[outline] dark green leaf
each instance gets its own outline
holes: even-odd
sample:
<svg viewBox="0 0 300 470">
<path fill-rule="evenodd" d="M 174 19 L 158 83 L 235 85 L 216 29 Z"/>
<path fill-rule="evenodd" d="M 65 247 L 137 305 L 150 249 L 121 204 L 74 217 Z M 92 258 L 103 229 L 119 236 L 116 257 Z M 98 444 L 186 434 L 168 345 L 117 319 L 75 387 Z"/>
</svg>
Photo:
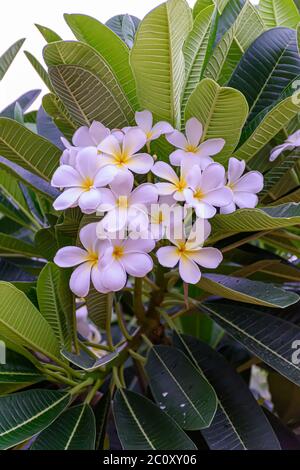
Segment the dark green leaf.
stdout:
<svg viewBox="0 0 300 470">
<path fill-rule="evenodd" d="M 25 40 L 26 39 L 20 39 L 11 46 L 9 48 L 0 58 L 0 81 L 2 80 L 7 71 L 23 44 Z"/>
<path fill-rule="evenodd" d="M 21 355 L 8 349 L 6 351 L 6 359 L 4 364 L 0 363 L 0 383 L 24 383 L 28 382 L 32 383 L 40 381 L 43 377 L 40 371 L 34 367 L 34 365 L 27 359 Z"/>
</svg>

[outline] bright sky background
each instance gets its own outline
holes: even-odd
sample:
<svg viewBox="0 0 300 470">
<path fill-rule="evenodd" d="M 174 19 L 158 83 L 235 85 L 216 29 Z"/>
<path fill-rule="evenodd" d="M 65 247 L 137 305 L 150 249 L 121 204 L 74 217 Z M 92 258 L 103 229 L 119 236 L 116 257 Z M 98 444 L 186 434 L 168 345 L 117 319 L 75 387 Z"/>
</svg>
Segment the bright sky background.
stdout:
<svg viewBox="0 0 300 470">
<path fill-rule="evenodd" d="M 160 4 L 164 0 L 52 0 L 48 1 L 42 0 L 8 0 L 2 10 L 0 37 L 0 55 L 13 43 L 22 37 L 27 38 L 22 50 L 27 50 L 40 60 L 42 60 L 42 49 L 45 42 L 33 23 L 40 24 L 51 28 L 65 39 L 72 39 L 73 37 L 63 18 L 63 13 L 84 13 L 94 17 L 103 22 L 115 15 L 121 13 L 129 13 L 141 18 L 150 10 Z M 31 89 L 44 89 L 40 79 L 21 50 L 0 85 L 0 110 L 23 93 Z M 187 0 L 192 7 L 196 0 Z M 258 0 L 253 0 L 253 3 L 258 3 Z"/>
</svg>

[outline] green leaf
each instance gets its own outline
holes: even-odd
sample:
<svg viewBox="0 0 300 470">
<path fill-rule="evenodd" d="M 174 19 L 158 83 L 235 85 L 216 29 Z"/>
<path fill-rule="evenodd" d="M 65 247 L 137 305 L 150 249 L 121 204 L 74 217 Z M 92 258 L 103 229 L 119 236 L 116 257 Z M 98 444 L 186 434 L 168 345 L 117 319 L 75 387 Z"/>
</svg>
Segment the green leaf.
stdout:
<svg viewBox="0 0 300 470">
<path fill-rule="evenodd" d="M 129 50 L 124 43 L 110 28 L 91 17 L 86 15 L 70 14 L 64 16 L 67 23 L 72 30 L 75 36 L 78 40 L 86 43 L 94 48 L 103 60 L 107 62 L 112 70 L 116 78 L 134 109 L 138 107 L 136 92 L 136 87 L 133 73 L 129 64 Z"/>
<path fill-rule="evenodd" d="M 210 238 L 210 242 L 222 239 L 232 235 L 235 233 L 246 232 L 251 232 L 269 230 L 292 226 L 300 223 L 300 203 L 288 203 L 277 206 L 272 206 L 263 208 L 249 209 L 240 209 L 231 214 L 225 215 L 216 215 L 212 221 L 212 237 Z"/>
<path fill-rule="evenodd" d="M 99 293 L 95 288 L 91 288 L 86 298 L 86 302 L 89 314 L 89 318 L 93 321 L 93 323 L 101 329 L 105 329 L 106 325 L 106 321 L 108 309 L 109 296 L 107 294 L 103 294 Z"/>
<path fill-rule="evenodd" d="M 189 438 L 169 416 L 162 411 L 153 403 L 143 396 L 128 390 L 119 389 L 114 398 L 113 405 L 113 409 L 118 435 L 124 450 L 196 450 L 194 443 Z"/>
<path fill-rule="evenodd" d="M 182 100 L 182 112 L 183 114 L 189 97 L 196 87 L 201 79 L 204 68 L 205 67 L 208 55 L 212 46 L 212 31 L 214 28 L 214 6 L 210 6 L 201 12 L 201 14 L 196 17 L 193 26 L 193 28 L 189 34 L 184 44 L 183 52 L 184 54 L 186 75 Z"/>
<path fill-rule="evenodd" d="M 149 353 L 145 369 L 148 375 L 150 387 L 153 395 L 156 401 L 162 409 L 174 419 L 180 427 L 186 430 L 197 430 L 208 427 L 211 423 L 216 411 L 216 396 L 213 389 L 186 356 L 180 351 L 174 347 L 160 345 L 152 348 Z"/>
<path fill-rule="evenodd" d="M 61 346 L 71 349 L 72 336 L 71 333 L 72 329 L 73 307 L 73 297 L 70 291 L 69 286 L 68 277 L 66 277 L 65 272 L 53 263 L 48 263 L 41 272 L 37 282 L 37 294 L 40 311 L 53 330 Z"/>
<path fill-rule="evenodd" d="M 4 450 L 16 445 L 28 439 L 44 429 L 52 423 L 61 413 L 68 404 L 70 400 L 70 394 L 59 391 L 55 391 L 42 389 L 35 389 L 0 398 L 0 449 Z"/>
<path fill-rule="evenodd" d="M 27 383 L 25 382 L 33 383 L 37 382 L 43 379 L 43 377 L 39 370 L 27 359 L 21 355 L 8 349 L 6 351 L 6 359 L 5 364 L 0 363 L 0 383 Z"/>
<path fill-rule="evenodd" d="M 95 450 L 95 417 L 92 408 L 86 404 L 79 404 L 81 405 L 74 406 L 63 412 L 48 428 L 41 432 L 31 447 L 31 450 Z"/>
<path fill-rule="evenodd" d="M 229 86 L 241 91 L 245 96 L 249 105 L 249 112 L 248 123 L 265 108 L 275 103 L 285 88 L 293 81 L 297 78 L 300 73 L 300 59 L 297 47 L 296 32 L 287 28 L 279 27 L 265 32 L 249 47 L 236 68 L 229 82 Z M 255 76 L 255 82 L 252 81 Z"/>
<path fill-rule="evenodd" d="M 215 80 L 221 85 L 225 84 L 232 74 L 236 66 L 248 48 L 253 42 L 264 30 L 264 26 L 255 7 L 251 3 L 247 1 L 231 27 L 225 33 L 217 45 L 210 59 L 205 71 L 204 76 Z"/>
<path fill-rule="evenodd" d="M 248 279 L 217 274 L 204 274 L 198 284 L 198 286 L 211 294 L 234 300 L 238 302 L 243 302 L 258 305 L 276 308 L 285 308 L 299 301 L 299 296 L 291 291 L 286 291 L 269 283 L 254 281 Z"/>
<path fill-rule="evenodd" d="M 26 51 L 24 51 L 24 53 L 27 58 L 44 83 L 47 87 L 50 91 L 52 87 L 51 82 L 47 73 L 43 66 L 30 52 Z"/>
<path fill-rule="evenodd" d="M 155 120 L 166 120 L 176 127 L 180 127 L 181 98 L 185 77 L 185 71 L 184 58 L 182 50 L 183 44 L 192 26 L 192 17 L 190 9 L 185 0 L 169 0 L 150 12 L 142 21 L 139 27 L 131 54 L 130 61 L 135 76 L 139 101 L 142 108 L 150 110 L 153 114 Z"/>
<path fill-rule="evenodd" d="M 41 255 L 34 246 L 20 239 L 15 238 L 12 236 L 0 233 L 0 256 L 12 256 L 14 257 L 19 256 L 30 257 L 28 258 L 35 257 Z"/>
<path fill-rule="evenodd" d="M 59 344 L 52 329 L 40 313 L 28 299 L 24 293 L 20 291 L 10 284 L 6 282 L 0 282 L 0 295 L 2 299 L 0 313 L 0 328 L 2 334 L 18 344 L 22 345 L 31 349 L 42 353 L 51 358 L 59 357 Z"/>
<path fill-rule="evenodd" d="M 135 34 L 138 28 L 140 21 L 140 19 L 132 15 L 124 14 L 119 14 L 111 18 L 106 22 L 106 26 L 108 27 L 116 34 L 131 48 L 134 40 Z M 130 44 L 127 43 L 129 38 Z"/>
<path fill-rule="evenodd" d="M 44 258 L 50 261 L 53 260 L 54 257 L 59 248 L 57 242 L 55 234 L 55 230 L 52 226 L 51 228 L 42 229 L 37 232 L 35 236 L 35 244 L 38 252 L 43 254 L 43 258 Z"/>
<path fill-rule="evenodd" d="M 292 346 L 294 341 L 299 340 L 300 334 L 300 328 L 297 326 L 274 315 L 272 315 L 261 310 L 257 310 L 253 307 L 243 307 L 243 310 L 238 304 L 230 303 L 209 302 L 201 305 L 201 309 L 208 314 L 231 336 L 238 341 L 253 354 L 281 374 L 300 386 L 300 368 L 298 364 L 293 363 L 293 351 Z"/>
<path fill-rule="evenodd" d="M 71 140 L 78 126 L 75 123 L 62 102 L 56 95 L 52 94 L 48 94 L 43 97 L 42 101 L 42 105 L 45 111 L 49 116 L 53 118 L 53 122 L 64 135 L 67 138 Z"/>
<path fill-rule="evenodd" d="M 79 124 L 90 125 L 94 119 L 102 122 L 107 126 L 113 128 L 121 128 L 133 122 L 134 115 L 133 110 L 126 96 L 121 88 L 113 71 L 105 60 L 91 47 L 83 43 L 72 41 L 62 41 L 47 45 L 44 51 L 44 58 L 49 68 L 49 72 L 54 88 L 75 121 Z M 91 88 L 89 99 L 87 97 L 85 84 L 76 82 L 79 76 L 85 78 L 88 82 L 95 83 L 96 89 Z M 72 80 L 69 78 L 72 72 Z"/>
<path fill-rule="evenodd" d="M 96 450 L 103 450 L 104 444 L 105 443 L 106 427 L 107 422 L 111 404 L 111 394 L 109 389 L 101 398 L 98 402 L 94 408 L 94 410 L 96 421 Z"/>
<path fill-rule="evenodd" d="M 36 27 L 42 35 L 48 44 L 49 43 L 59 41 L 61 40 L 61 37 L 55 32 L 49 28 L 38 24 L 35 24 Z"/>
<path fill-rule="evenodd" d="M 296 6 L 293 0 L 260 0 L 259 7 L 259 13 L 264 22 L 267 28 L 273 28 L 277 26 L 281 26 L 296 29 L 297 26 L 300 20 L 300 15 Z"/>
<path fill-rule="evenodd" d="M 223 11 L 229 2 L 231 0 L 213 0 L 215 4 L 218 9 L 218 10 L 221 15 Z"/>
<path fill-rule="evenodd" d="M 224 357 L 206 344 L 190 336 L 184 335 L 175 335 L 175 345 L 184 351 L 201 371 L 209 382 L 213 386 L 218 398 L 218 408 L 210 427 L 201 431 L 203 436 L 211 450 L 263 450 L 280 449 L 279 444 L 273 430 L 246 383 L 237 373 Z"/>
<path fill-rule="evenodd" d="M 0 58 L 0 81 L 2 80 L 14 59 L 17 54 L 22 46 L 25 40 L 26 39 L 20 39 L 11 46 L 9 48 Z"/>
<path fill-rule="evenodd" d="M 281 130 L 285 128 L 288 124 L 300 111 L 300 103 L 298 104 L 292 97 L 288 97 L 272 108 L 265 116 L 262 121 L 260 115 L 259 115 L 254 119 L 245 128 L 242 138 L 244 142 L 235 153 L 236 157 L 243 160 L 248 161 L 252 158 L 277 135 Z"/>
<path fill-rule="evenodd" d="M 225 163 L 234 150 L 240 138 L 241 131 L 248 115 L 248 105 L 243 95 L 237 90 L 225 87 L 220 87 L 217 83 L 210 79 L 204 79 L 198 85 L 190 97 L 187 104 L 185 114 L 186 120 L 192 117 L 196 117 L 203 125 L 203 130 L 202 141 L 214 138 L 221 138 L 225 139 L 226 143 L 223 149 L 215 158 L 218 162 Z"/>
<path fill-rule="evenodd" d="M 62 152 L 57 147 L 42 137 L 35 134 L 20 124 L 10 119 L 4 118 L 0 118 L 0 155 L 17 164 L 29 171 L 50 182 L 50 180 L 58 164 Z"/>
<path fill-rule="evenodd" d="M 205 9 L 210 6 L 214 6 L 214 4 L 213 0 L 197 0 L 193 8 L 193 15 L 194 19 L 198 16 L 200 12 L 201 12 Z"/>
</svg>

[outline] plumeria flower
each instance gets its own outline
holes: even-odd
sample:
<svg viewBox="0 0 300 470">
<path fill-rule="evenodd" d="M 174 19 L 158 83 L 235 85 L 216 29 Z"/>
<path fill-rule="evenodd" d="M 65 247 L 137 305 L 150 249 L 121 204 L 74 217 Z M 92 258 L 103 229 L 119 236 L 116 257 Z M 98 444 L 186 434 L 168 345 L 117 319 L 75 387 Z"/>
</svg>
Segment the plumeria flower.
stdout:
<svg viewBox="0 0 300 470">
<path fill-rule="evenodd" d="M 183 160 L 189 162 L 193 165 L 197 164 L 203 169 L 214 160 L 210 157 L 219 153 L 223 148 L 225 144 L 225 140 L 221 138 L 210 139 L 200 144 L 200 142 L 203 132 L 203 125 L 195 118 L 190 118 L 186 123 L 185 134 L 176 130 L 172 133 L 167 135 L 166 138 L 170 144 L 178 148 L 170 156 L 170 161 L 172 165 L 180 165 Z"/>
<path fill-rule="evenodd" d="M 111 165 L 104 167 L 100 166 L 99 158 L 87 148 L 80 151 L 77 156 L 75 168 L 69 165 L 62 165 L 55 171 L 51 182 L 52 186 L 60 188 L 66 188 L 58 198 L 54 202 L 53 207 L 57 210 L 64 210 L 71 207 L 79 206 L 83 213 L 94 213 L 101 201 L 101 193 L 98 189 L 105 186 L 112 181 L 117 172 L 116 168 Z"/>
<path fill-rule="evenodd" d="M 254 208 L 258 203 L 258 198 L 257 194 L 263 189 L 264 182 L 263 175 L 257 171 L 251 171 L 243 175 L 245 168 L 245 161 L 240 161 L 232 156 L 229 160 L 227 179 L 228 179 L 227 186 L 232 192 L 233 199 L 231 203 L 225 206 L 221 207 L 220 212 L 223 214 L 228 214 L 234 212 L 237 206 L 239 208 Z"/>
<path fill-rule="evenodd" d="M 120 170 L 129 170 L 135 173 L 144 174 L 149 172 L 153 165 L 153 159 L 148 153 L 137 153 L 146 145 L 146 137 L 144 132 L 136 128 L 132 128 L 125 133 L 121 144 L 119 140 L 115 135 L 111 135 L 102 141 L 98 147 L 99 151 L 103 153 L 101 156 L 101 165 L 115 165 Z"/>
<path fill-rule="evenodd" d="M 79 236 L 83 248 L 75 246 L 69 246 L 59 249 L 53 261 L 60 267 L 69 267 L 78 266 L 71 275 L 70 282 L 70 288 L 74 294 L 80 297 L 87 297 L 90 287 L 91 280 L 96 290 L 103 293 L 109 292 L 103 284 L 103 275 L 99 267 L 99 262 L 110 247 L 110 239 L 98 240 L 96 233 L 96 229 L 97 223 L 92 223 L 81 229 Z"/>
<path fill-rule="evenodd" d="M 292 150 L 300 146 L 300 130 L 297 130 L 294 134 L 290 135 L 286 141 L 282 144 L 274 148 L 271 153 L 270 157 L 270 161 L 273 162 L 283 151 L 288 150 Z"/>
<path fill-rule="evenodd" d="M 178 176 L 172 167 L 168 164 L 160 161 L 155 163 L 152 169 L 152 173 L 158 177 L 169 182 L 167 183 L 156 183 L 156 187 L 158 191 L 159 195 L 173 195 L 174 199 L 178 201 L 185 201 L 185 190 L 189 188 L 192 174 L 192 169 L 189 164 L 183 161 L 181 164 L 180 172 L 180 176 Z"/>
<path fill-rule="evenodd" d="M 210 233 L 210 224 L 205 220 L 198 219 L 197 227 L 194 226 L 189 237 L 188 238 L 176 239 L 171 240 L 174 245 L 160 248 L 156 253 L 160 264 L 165 267 L 174 268 L 179 262 L 179 272 L 180 276 L 185 283 L 195 284 L 199 282 L 201 278 L 201 272 L 199 265 L 206 268 L 213 269 L 219 266 L 223 258 L 222 254 L 218 249 L 211 247 L 203 247 L 203 242 L 206 240 Z M 202 223 L 202 229 L 199 231 L 199 223 Z M 202 235 L 198 235 L 202 230 Z"/>
<path fill-rule="evenodd" d="M 147 143 L 159 138 L 161 135 L 170 133 L 174 131 L 173 127 L 167 122 L 161 121 L 153 125 L 153 117 L 151 112 L 147 110 L 135 113 L 135 120 L 137 125 L 139 129 L 145 133 Z M 125 128 L 125 132 L 126 131 L 131 128 Z"/>
<path fill-rule="evenodd" d="M 84 305 L 82 306 L 76 310 L 77 330 L 81 336 L 85 338 L 90 342 L 92 342 L 96 344 L 100 343 L 101 339 L 102 339 L 101 334 L 97 327 L 89 321 L 88 315 L 88 311 L 87 307 Z"/>
<path fill-rule="evenodd" d="M 166 236 L 172 234 L 172 230 L 174 225 L 182 224 L 182 221 L 184 217 L 184 207 L 178 205 L 172 196 L 160 196 L 157 204 L 151 204 L 149 232 L 154 240 L 160 240 Z"/>
<path fill-rule="evenodd" d="M 64 164 L 75 166 L 76 156 L 79 150 L 86 147 L 93 147 L 97 148 L 100 143 L 110 134 L 110 130 L 101 123 L 97 121 L 93 121 L 92 125 L 90 127 L 84 126 L 80 127 L 74 134 L 72 141 L 73 146 L 63 136 L 61 139 L 66 149 L 63 154 L 59 163 Z"/>
<path fill-rule="evenodd" d="M 108 212 L 99 224 L 99 233 L 104 230 L 110 232 L 118 232 L 128 225 L 130 230 L 136 230 L 145 231 L 148 227 L 149 221 L 148 210 L 150 205 L 156 203 L 158 199 L 158 193 L 155 185 L 148 183 L 142 184 L 133 190 L 134 180 L 132 173 L 128 172 L 120 172 L 110 184 L 110 189 L 106 188 L 101 190 L 102 201 L 98 208 L 98 212 Z"/>
<path fill-rule="evenodd" d="M 202 172 L 199 166 L 193 166 L 189 179 L 190 189 L 185 189 L 184 193 L 186 201 L 190 206 L 194 208 L 197 216 L 206 219 L 212 218 L 216 213 L 216 207 L 226 206 L 232 202 L 232 191 L 228 188 L 224 186 L 225 176 L 225 170 L 223 166 L 217 163 L 212 163 L 206 167 Z"/>
<path fill-rule="evenodd" d="M 128 238 L 124 239 L 120 238 L 117 233 L 111 240 L 112 245 L 106 252 L 104 257 L 100 260 L 99 267 L 103 275 L 103 282 L 106 289 L 110 291 L 119 291 L 127 284 L 127 274 L 136 277 L 145 277 L 153 268 L 153 262 L 148 253 L 153 250 L 155 243 L 150 237 L 135 239 Z"/>
</svg>

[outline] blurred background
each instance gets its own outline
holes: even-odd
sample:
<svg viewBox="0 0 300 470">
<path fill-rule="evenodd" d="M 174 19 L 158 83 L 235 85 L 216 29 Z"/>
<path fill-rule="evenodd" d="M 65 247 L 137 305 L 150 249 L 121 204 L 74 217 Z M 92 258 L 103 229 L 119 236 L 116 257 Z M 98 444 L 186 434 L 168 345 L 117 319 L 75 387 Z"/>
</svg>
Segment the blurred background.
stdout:
<svg viewBox="0 0 300 470">
<path fill-rule="evenodd" d="M 30 51 L 37 59 L 42 60 L 42 50 L 45 43 L 41 35 L 35 27 L 34 23 L 49 27 L 65 39 L 72 39 L 73 37 L 63 18 L 63 13 L 83 13 L 94 17 L 105 23 L 113 15 L 124 13 L 128 13 L 141 18 L 150 10 L 160 4 L 164 0 L 53 0 L 46 2 L 39 0 L 9 0 L 5 5 L 2 15 L 0 35 L 0 56 L 12 43 L 21 38 L 27 38 L 22 49 Z M 44 90 L 43 84 L 21 50 L 17 56 L 1 84 L 0 99 L 0 109 L 4 108 L 7 104 L 13 101 L 20 95 L 28 90 L 37 88 Z M 194 5 L 196 0 L 187 0 L 190 5 Z M 252 0 L 255 5 L 259 0 Z"/>
</svg>

